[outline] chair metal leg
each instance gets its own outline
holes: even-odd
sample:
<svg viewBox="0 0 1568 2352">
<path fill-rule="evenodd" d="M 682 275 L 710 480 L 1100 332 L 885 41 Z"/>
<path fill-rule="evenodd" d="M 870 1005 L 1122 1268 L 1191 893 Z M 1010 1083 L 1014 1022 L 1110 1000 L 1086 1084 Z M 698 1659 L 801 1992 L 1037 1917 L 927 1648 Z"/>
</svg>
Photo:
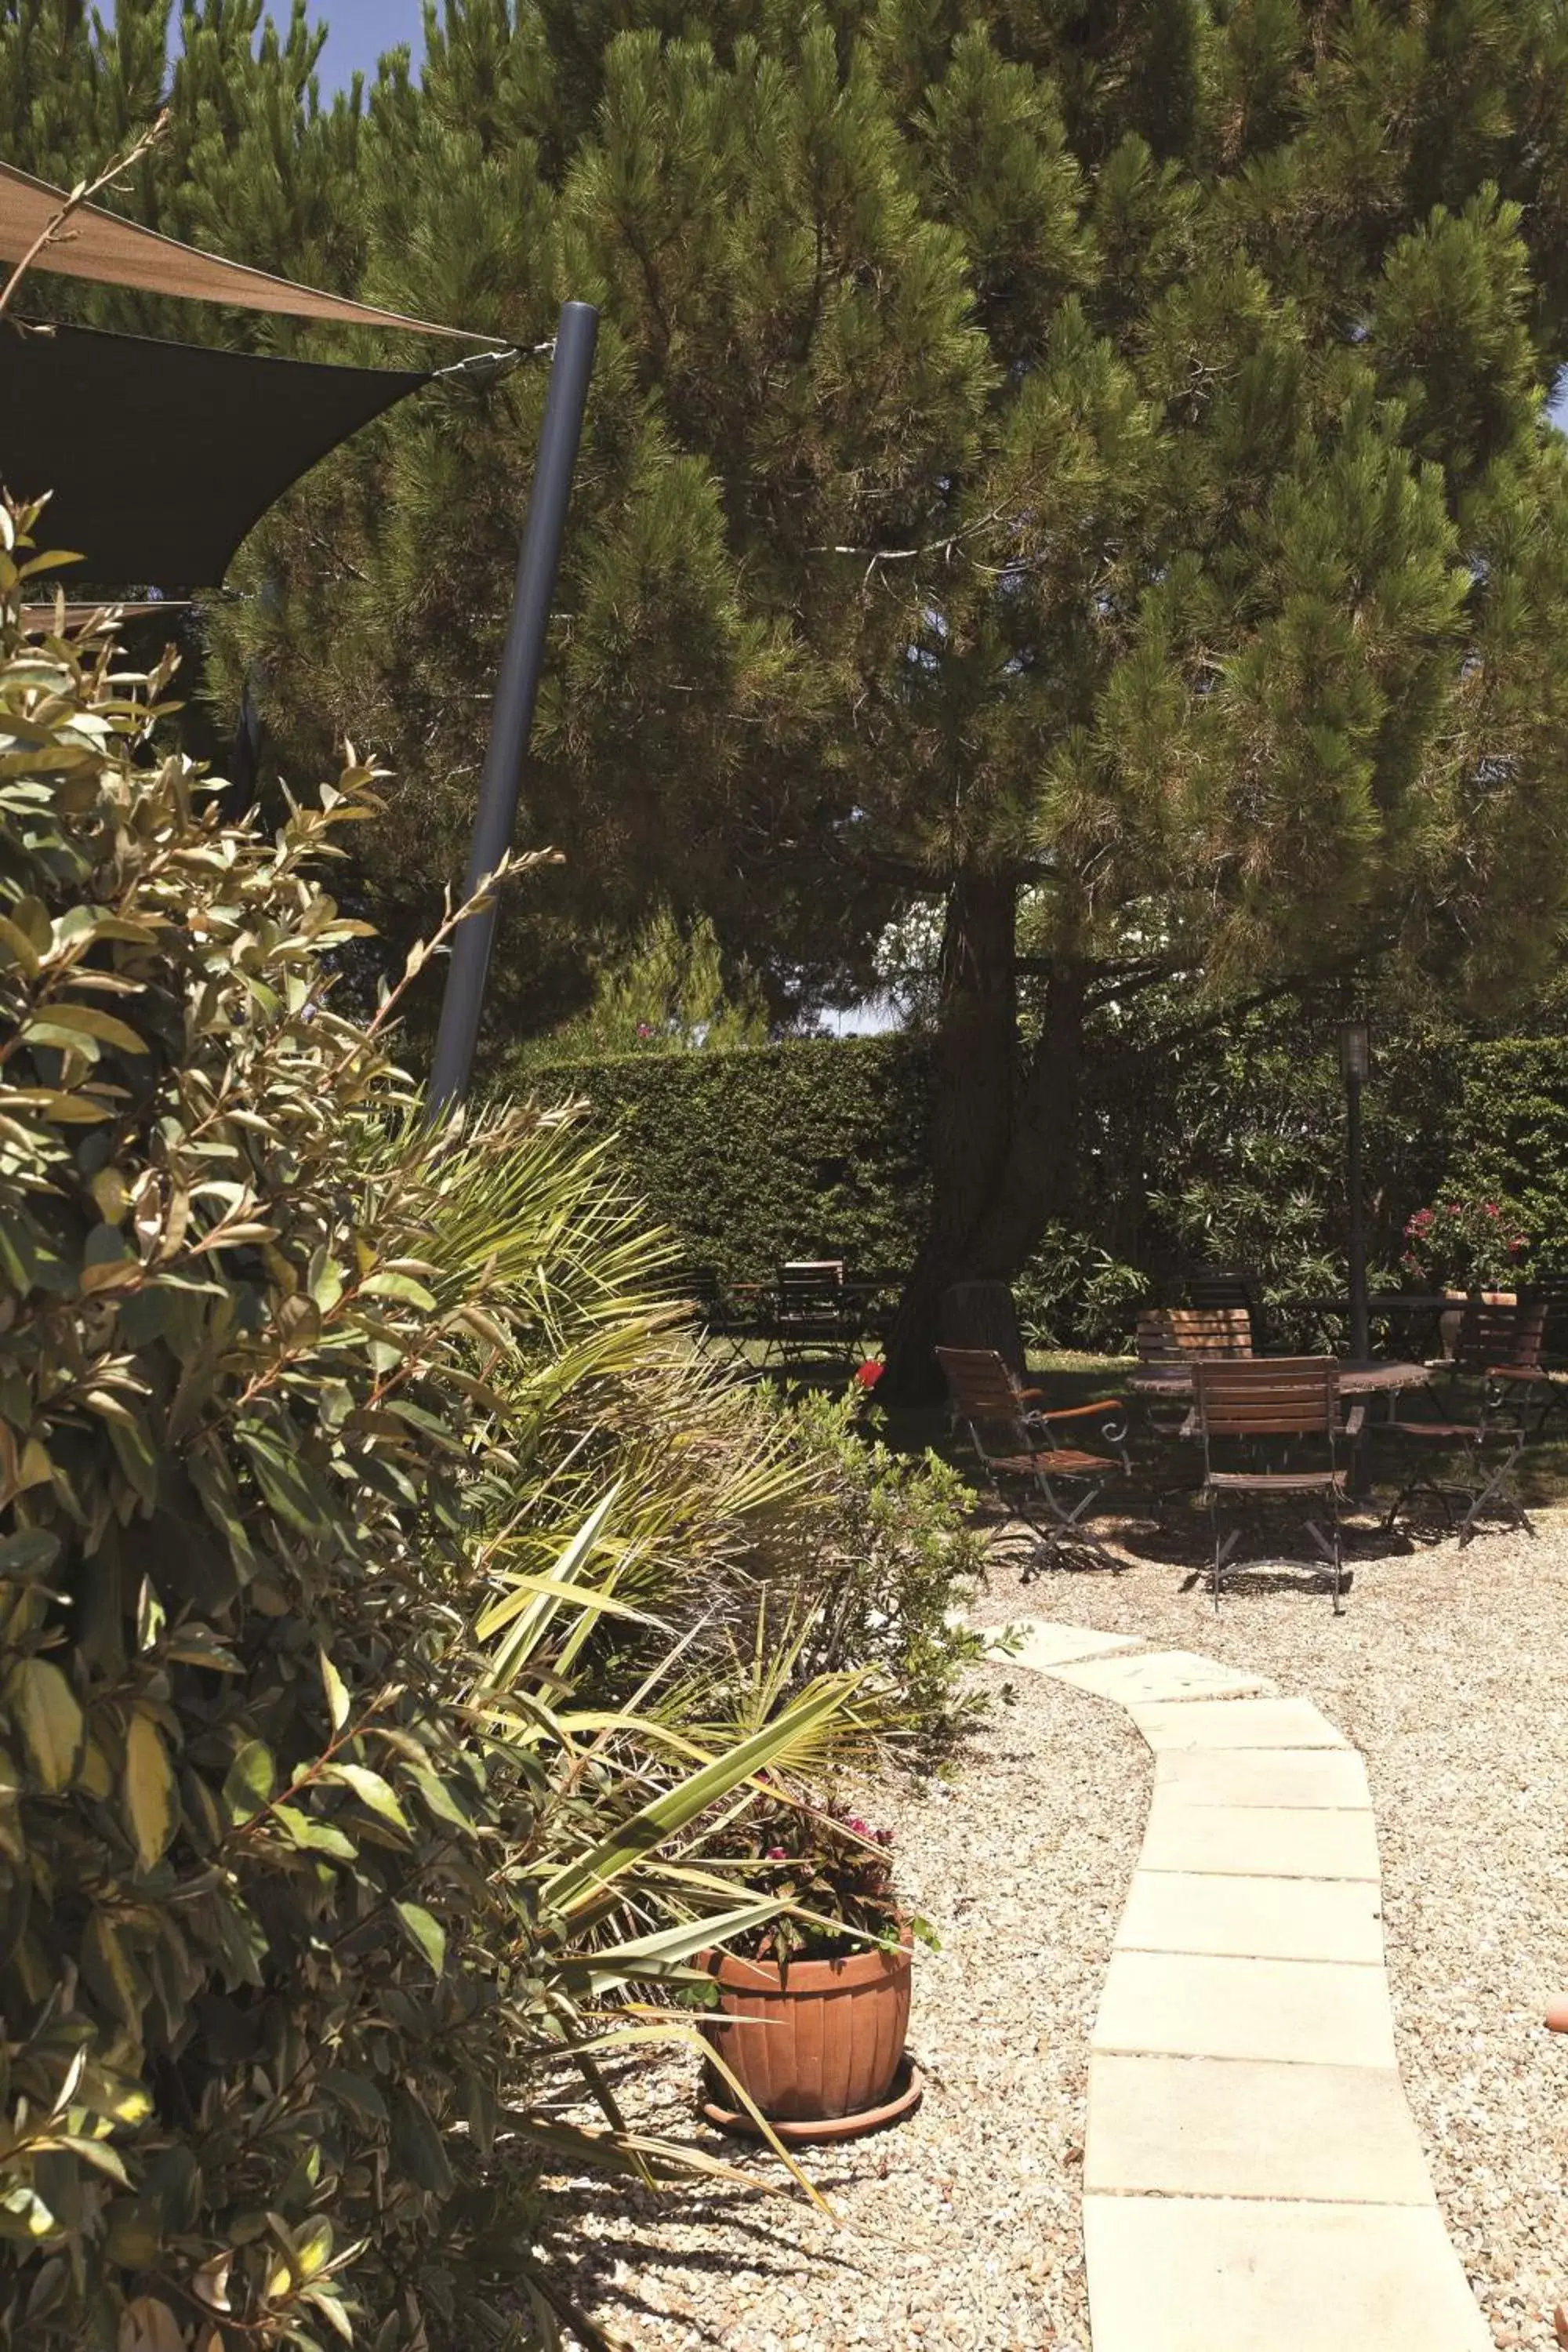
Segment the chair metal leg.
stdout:
<svg viewBox="0 0 1568 2352">
<path fill-rule="evenodd" d="M 1534 1536 L 1536 1532 L 1522 1502 L 1511 1484 L 1510 1475 L 1524 1448 L 1523 1432 L 1516 1433 L 1511 1450 L 1474 1494 L 1459 1525 L 1458 1540 L 1460 1549 L 1464 1549 L 1476 1534 L 1476 1523 L 1484 1506 L 1496 1495 L 1508 1506 L 1515 1523 Z M 1479 1445 L 1477 1449 L 1477 1475 L 1479 1480 L 1486 1476 Z"/>
<path fill-rule="evenodd" d="M 1383 1529 L 1385 1534 L 1393 1534 L 1400 1512 L 1415 1494 L 1423 1493 L 1430 1495 L 1437 1503 L 1444 1516 L 1446 1532 L 1452 1532 L 1457 1523 L 1450 1490 L 1430 1475 L 1424 1466 L 1415 1469 L 1406 1478 L 1384 1517 Z"/>
<path fill-rule="evenodd" d="M 1086 1488 L 1078 1503 L 1069 1509 L 1064 1506 L 1047 1477 L 1042 1474 L 1037 1476 L 1037 1487 L 1057 1530 L 1055 1540 L 1058 1556 L 1064 1538 L 1095 1554 L 1118 1573 L 1122 1567 L 1102 1539 L 1082 1524 L 1086 1516 L 1098 1502 L 1106 1484 L 1104 1480 Z"/>
</svg>

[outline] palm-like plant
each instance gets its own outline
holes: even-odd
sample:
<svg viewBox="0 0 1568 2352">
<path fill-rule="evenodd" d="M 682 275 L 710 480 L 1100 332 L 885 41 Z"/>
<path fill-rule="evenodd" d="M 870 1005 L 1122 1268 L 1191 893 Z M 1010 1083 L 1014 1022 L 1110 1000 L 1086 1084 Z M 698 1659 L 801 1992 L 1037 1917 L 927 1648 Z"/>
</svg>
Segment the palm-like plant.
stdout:
<svg viewBox="0 0 1568 2352">
<path fill-rule="evenodd" d="M 827 1470 L 773 1414 L 695 1363 L 660 1294 L 665 1252 L 563 1118 L 514 1103 L 432 1132 L 393 1054 L 395 996 L 362 1022 L 339 1006 L 331 962 L 353 934 L 321 886 L 336 828 L 375 809 L 374 772 L 353 766 L 317 810 L 290 806 L 276 835 L 225 823 L 198 774 L 158 746 L 165 677 L 127 677 L 107 625 L 28 646 L 18 623 L 26 522 L 0 517 L 0 2000 L 8 2089 L 0 2148 L 0 2345 L 160 2347 L 230 2327 L 255 2343 L 321 2347 L 359 2326 L 380 2345 L 552 2340 L 561 2298 L 531 2258 L 550 2164 L 571 2159 L 662 2174 L 685 2159 L 624 2129 L 602 2074 L 609 2053 L 686 2028 L 647 2004 L 682 1982 L 697 1945 L 752 1929 L 771 1906 L 690 1850 L 695 1828 L 770 1770 L 805 1769 L 835 1722 L 861 1733 L 869 1696 L 855 1662 L 769 1674 L 763 1706 L 706 1699 L 691 1664 L 755 1621 L 763 1586 L 804 1588 Z M 563 2067 L 602 2099 L 593 2132 L 557 2113 Z"/>
</svg>

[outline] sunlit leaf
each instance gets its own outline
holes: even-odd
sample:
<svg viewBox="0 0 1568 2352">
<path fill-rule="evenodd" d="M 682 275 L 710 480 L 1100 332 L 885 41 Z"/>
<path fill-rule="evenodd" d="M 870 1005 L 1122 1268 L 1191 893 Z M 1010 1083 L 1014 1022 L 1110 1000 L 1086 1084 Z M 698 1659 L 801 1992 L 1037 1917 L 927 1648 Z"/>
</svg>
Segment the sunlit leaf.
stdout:
<svg viewBox="0 0 1568 2352">
<path fill-rule="evenodd" d="M 145 1714 L 133 1714 L 128 1731 L 124 1793 L 126 1817 L 142 1869 L 147 1870 L 161 1859 L 173 1837 L 180 1812 L 174 1772 L 163 1738 L 156 1725 Z"/>
<path fill-rule="evenodd" d="M 261 1741 L 247 1741 L 237 1754 L 226 1778 L 223 1791 L 224 1801 L 236 1823 L 249 1820 L 268 1802 L 277 1787 L 276 1768 L 269 1749 Z"/>
<path fill-rule="evenodd" d="M 317 1654 L 331 1721 L 334 1732 L 342 1729 L 350 1714 L 350 1699 L 347 1688 L 336 1667 L 323 1650 Z"/>
<path fill-rule="evenodd" d="M 425 1958 L 437 1976 L 444 1970 L 446 1960 L 446 1935 L 440 1925 L 426 1908 L 413 1902 L 399 1900 L 393 1905 L 414 1948 Z"/>
<path fill-rule="evenodd" d="M 79 1766 L 85 1738 L 83 1712 L 62 1670 L 47 1658 L 32 1657 L 22 1660 L 13 1671 L 8 1692 L 16 1727 L 26 1759 L 44 1790 L 57 1794 L 69 1786 Z"/>
</svg>

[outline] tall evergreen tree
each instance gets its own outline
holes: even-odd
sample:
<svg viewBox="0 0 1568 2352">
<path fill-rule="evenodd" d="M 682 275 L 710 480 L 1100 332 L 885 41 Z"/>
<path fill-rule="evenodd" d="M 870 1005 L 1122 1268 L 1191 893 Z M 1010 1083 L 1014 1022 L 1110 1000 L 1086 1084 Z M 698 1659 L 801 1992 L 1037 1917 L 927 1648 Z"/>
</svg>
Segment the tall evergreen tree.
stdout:
<svg viewBox="0 0 1568 2352">
<path fill-rule="evenodd" d="M 251 265 L 343 291 L 357 282 L 367 262 L 355 194 L 363 91 L 357 83 L 324 105 L 316 72 L 327 29 L 310 23 L 307 0 L 295 0 L 282 29 L 257 0 L 117 0 L 109 24 L 84 0 L 0 0 L 0 152 L 7 162 L 66 187 L 129 150 L 167 107 L 168 134 L 103 201 L 167 235 L 209 247 Z M 292 348 L 300 331 L 293 323 L 37 274 L 26 288 L 29 311 L 178 339 L 262 350 Z"/>
<path fill-rule="evenodd" d="M 767 963 L 780 1003 L 854 985 L 886 916 L 934 893 L 944 904 L 935 1215 L 901 1318 L 894 1375 L 914 1376 L 946 1280 L 1016 1268 L 1045 1216 L 1072 1210 L 1081 1076 L 1098 1008 L 1172 977 L 1213 1003 L 1310 976 L 1409 964 L 1478 995 L 1533 977 L 1554 957 L 1568 887 L 1568 473 L 1542 401 L 1568 351 L 1568 33 L 1549 0 L 445 0 L 421 85 L 395 62 L 373 91 L 343 214 L 363 243 L 363 290 L 536 342 L 563 290 L 600 299 L 607 323 L 528 807 L 529 831 L 568 853 L 549 951 L 512 938 L 506 1023 L 590 926 L 635 926 L 658 897 Z M 231 678 L 256 666 L 277 724 L 320 749 L 342 727 L 384 751 L 401 780 L 391 863 L 364 879 L 395 929 L 458 866 L 542 391 L 530 373 L 414 407 L 333 464 L 253 544 L 247 598 L 214 624 Z"/>
</svg>

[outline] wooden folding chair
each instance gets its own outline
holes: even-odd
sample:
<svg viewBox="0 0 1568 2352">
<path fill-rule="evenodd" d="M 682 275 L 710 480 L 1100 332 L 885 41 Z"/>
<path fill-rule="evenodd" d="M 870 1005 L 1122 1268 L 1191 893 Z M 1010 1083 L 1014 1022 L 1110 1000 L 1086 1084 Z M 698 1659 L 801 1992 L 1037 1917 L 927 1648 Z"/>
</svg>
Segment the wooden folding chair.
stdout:
<svg viewBox="0 0 1568 2352">
<path fill-rule="evenodd" d="M 1199 1358 L 1250 1359 L 1254 1351 L 1251 1318 L 1246 1307 L 1152 1307 L 1141 1311 L 1137 1319 L 1137 1346 L 1141 1361 L 1188 1363 Z"/>
<path fill-rule="evenodd" d="M 1119 1570 L 1121 1564 L 1084 1523 L 1110 1477 L 1130 1473 L 1121 1399 L 1050 1411 L 1030 1403 L 996 1350 L 940 1348 L 936 1351 L 949 1387 L 954 1425 L 965 1428 L 996 1499 L 1026 1522 L 1054 1565 L 1068 1548 L 1086 1549 Z M 1061 1441 L 1060 1423 L 1094 1421 L 1102 1442 L 1112 1448 L 1115 1458 Z M 1070 1507 L 1059 1489 L 1082 1489 Z"/>
<path fill-rule="evenodd" d="M 1522 1425 L 1533 1421 L 1529 1434 L 1542 1437 L 1552 1414 L 1568 1408 L 1568 1388 L 1553 1380 L 1546 1361 L 1547 1336 L 1553 1301 L 1545 1292 L 1532 1288 L 1521 1291 L 1514 1307 L 1489 1308 L 1478 1304 L 1476 1323 L 1471 1324 L 1469 1307 L 1462 1318 L 1455 1362 L 1464 1360 L 1467 1369 L 1479 1370 L 1495 1415 L 1517 1414 Z"/>
<path fill-rule="evenodd" d="M 1244 1313 L 1247 1318 L 1251 1345 L 1247 1352 L 1258 1352 L 1265 1343 L 1263 1290 L 1261 1278 L 1252 1272 L 1204 1266 L 1194 1270 L 1184 1282 L 1189 1307 L 1198 1310 L 1231 1309 Z"/>
<path fill-rule="evenodd" d="M 813 1363 L 840 1369 L 853 1361 L 852 1312 L 845 1291 L 845 1263 L 839 1259 L 787 1262 L 778 1269 L 776 1283 L 776 1323 L 778 1349 L 784 1369 L 798 1371 Z"/>
<path fill-rule="evenodd" d="M 1253 1354 L 1251 1318 L 1245 1308 L 1226 1307 L 1204 1308 L 1148 1307 L 1139 1312 L 1136 1323 L 1136 1349 L 1142 1369 L 1175 1366 L 1189 1370 L 1199 1358 L 1249 1359 Z M 1188 1406 L 1184 1394 L 1177 1404 L 1146 1398 L 1145 1415 L 1151 1432 L 1164 1438 L 1184 1433 L 1188 1420 Z"/>
<path fill-rule="evenodd" d="M 1534 1404 L 1538 1431 L 1561 1401 L 1542 1360 L 1547 1310 L 1544 1300 L 1498 1303 L 1472 1300 L 1464 1307 L 1451 1366 L 1452 1376 L 1479 1382 L 1479 1405 L 1468 1412 L 1452 1386 L 1440 1395 L 1441 1411 L 1428 1416 L 1417 1411 L 1391 1419 L 1385 1428 L 1406 1450 L 1408 1474 L 1384 1517 L 1384 1532 L 1393 1532 L 1400 1513 L 1417 1492 L 1429 1495 L 1439 1504 L 1447 1531 L 1457 1528 L 1461 1549 L 1473 1538 L 1482 1510 L 1500 1507 L 1513 1524 L 1535 1533 L 1512 1475 L 1529 1436 L 1528 1414 Z M 1425 1457 L 1431 1453 L 1468 1455 L 1471 1473 L 1464 1483 L 1438 1478 L 1428 1470 Z M 1494 1444 L 1502 1449 L 1489 1465 L 1487 1452 Z"/>
<path fill-rule="evenodd" d="M 1217 1359 L 1195 1362 L 1193 1425 L 1204 1446 L 1204 1496 L 1209 1511 L 1213 1541 L 1213 1598 L 1218 1609 L 1222 1572 L 1241 1535 L 1236 1528 L 1221 1541 L 1220 1505 L 1230 1498 L 1296 1503 L 1315 1498 L 1327 1507 L 1328 1528 L 1309 1517 L 1307 1529 L 1333 1571 L 1333 1612 L 1342 1614 L 1342 1551 L 1340 1512 L 1348 1473 L 1338 1465 L 1339 1442 L 1360 1435 L 1364 1408 L 1354 1402 L 1342 1426 L 1339 1415 L 1338 1368 L 1331 1358 Z M 1241 1443 L 1251 1455 L 1265 1447 L 1283 1446 L 1286 1457 L 1279 1468 L 1219 1468 L 1215 1460 L 1215 1444 Z M 1301 1440 L 1321 1441 L 1322 1458 L 1311 1467 L 1289 1465 L 1289 1445 Z"/>
</svg>

